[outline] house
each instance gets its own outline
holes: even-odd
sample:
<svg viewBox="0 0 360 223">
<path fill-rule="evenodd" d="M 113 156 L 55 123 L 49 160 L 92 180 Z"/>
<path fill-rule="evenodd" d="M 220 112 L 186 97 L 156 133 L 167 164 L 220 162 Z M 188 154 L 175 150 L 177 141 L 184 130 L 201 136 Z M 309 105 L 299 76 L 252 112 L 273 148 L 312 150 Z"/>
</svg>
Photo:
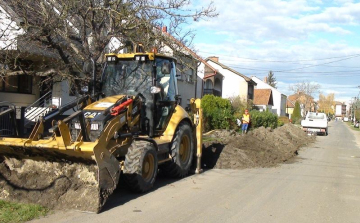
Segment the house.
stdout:
<svg viewBox="0 0 360 223">
<path fill-rule="evenodd" d="M 189 106 L 191 98 L 202 98 L 203 95 L 208 94 L 212 94 L 216 96 L 221 96 L 222 93 L 223 75 L 210 65 L 209 63 L 168 33 L 166 27 L 162 27 L 162 32 L 176 44 L 177 52 L 167 46 L 165 46 L 159 51 L 167 55 L 174 56 L 177 60 L 177 66 L 178 84 L 179 92 L 181 100 L 181 106 L 185 108 Z"/>
<path fill-rule="evenodd" d="M 334 102 L 335 106 L 335 117 L 340 118 L 341 118 L 345 117 L 346 113 L 346 106 L 347 108 L 346 104 L 341 102 L 336 101 Z"/>
<path fill-rule="evenodd" d="M 169 54 L 177 59 L 178 76 L 178 85 L 180 96 L 180 104 L 184 107 L 188 106 L 191 98 L 201 98 L 204 93 L 204 83 L 203 78 L 214 82 L 211 86 L 208 81 L 209 90 L 213 90 L 213 94 L 217 94 L 221 95 L 222 87 L 222 76 L 204 60 L 173 37 L 168 33 L 166 27 L 162 27 L 161 29 L 154 27 L 154 30 L 164 36 L 173 39 L 172 51 L 169 47 L 165 46 L 162 50 L 170 49 L 171 53 L 163 53 L 169 55 Z M 60 106 L 72 99 L 71 92 L 72 87 L 69 81 L 60 79 L 55 82 L 52 91 L 55 105 Z M 110 44 L 105 48 L 105 52 L 109 52 L 108 49 L 121 49 L 125 40 L 116 37 L 111 39 Z M 24 99 L 23 103 L 18 103 L 22 106 L 27 106 L 33 102 L 43 94 L 39 91 L 36 96 L 31 98 L 22 97 L 18 97 L 19 100 Z M 70 18 L 68 22 L 73 30 L 68 29 L 76 34 L 78 30 L 75 22 L 74 24 Z M 8 82 L 1 83 L 1 87 L 7 91 L 14 91 L 14 89 L 10 89 Z M 46 60 L 48 55 L 38 55 L 37 58 L 42 61 Z M 15 13 L 6 15 L 7 18 L 18 18 Z M 38 78 L 27 82 L 36 83 L 41 83 L 40 79 Z M 19 92 L 27 89 L 22 86 L 16 86 Z M 24 84 L 26 81 L 14 80 L 13 82 Z M 18 74 L 13 76 L 13 79 L 21 78 Z M 30 90 L 25 93 L 30 94 L 35 93 Z M 38 86 L 34 86 L 34 90 L 38 90 Z M 159 45 L 163 45 L 160 40 L 157 44 Z M 28 64 L 35 64 L 33 60 Z M 5 98 L 11 98 L 8 94 Z M 6 96 L 0 98 L 1 101 Z M 24 75 L 23 77 L 31 78 Z M 48 90 L 43 92 L 49 92 L 49 88 Z M 12 99 L 11 99 L 11 101 L 17 101 Z M 5 2 L 0 0 L 1 3 Z M 57 64 L 52 62 L 51 64 Z"/>
<path fill-rule="evenodd" d="M 286 111 L 287 96 L 283 94 L 277 89 L 273 87 L 266 83 L 266 80 L 262 81 L 262 80 L 255 76 L 252 76 L 251 79 L 257 84 L 255 90 L 260 89 L 269 89 L 272 91 L 273 103 L 272 109 L 268 111 L 270 111 L 275 114 L 276 114 L 280 117 L 281 116 L 285 116 L 287 112 Z"/>
<path fill-rule="evenodd" d="M 203 61 L 204 71 L 204 79 L 203 77 L 204 85 L 204 89 L 203 94 L 206 95 L 210 94 L 211 95 L 222 97 L 223 83 L 224 77 L 219 71 L 214 68 L 208 63 L 205 61 Z"/>
<path fill-rule="evenodd" d="M 18 107 L 25 107 L 30 105 L 43 95 L 50 91 L 47 85 L 38 85 L 46 81 L 47 71 L 51 70 L 51 65 L 56 64 L 57 56 L 55 53 L 49 50 L 45 46 L 39 45 L 35 45 L 21 36 L 25 33 L 20 26 L 21 20 L 17 15 L 4 1 L 0 1 L 0 70 L 7 74 L 6 76 L 0 79 L 0 101 L 7 101 Z M 36 69 L 36 73 L 32 72 Z"/>
<path fill-rule="evenodd" d="M 302 118 L 303 116 L 304 118 L 306 114 L 311 111 L 315 111 L 317 107 L 317 103 L 315 102 L 313 97 L 309 95 L 302 92 L 298 92 L 294 94 L 289 96 L 288 95 L 288 100 L 295 106 L 296 101 L 298 101 L 300 105 Z M 286 104 L 289 106 L 289 103 Z"/>
<path fill-rule="evenodd" d="M 273 105 L 274 105 L 273 101 L 273 97 L 272 90 L 270 89 L 255 89 L 254 92 L 254 96 L 253 103 L 256 108 L 260 111 L 272 111 Z"/>
<path fill-rule="evenodd" d="M 286 113 L 289 117 L 290 119 L 292 115 L 295 107 L 295 102 L 290 100 L 291 99 L 287 98 L 286 103 Z"/>
<path fill-rule="evenodd" d="M 210 57 L 206 59 L 207 63 L 217 71 L 224 77 L 222 85 L 223 85 L 222 94 L 222 98 L 240 97 L 243 101 L 254 100 L 254 88 L 256 84 L 252 79 L 242 74 L 223 64 L 219 62 L 219 57 Z M 216 85 L 216 82 L 213 83 Z"/>
</svg>

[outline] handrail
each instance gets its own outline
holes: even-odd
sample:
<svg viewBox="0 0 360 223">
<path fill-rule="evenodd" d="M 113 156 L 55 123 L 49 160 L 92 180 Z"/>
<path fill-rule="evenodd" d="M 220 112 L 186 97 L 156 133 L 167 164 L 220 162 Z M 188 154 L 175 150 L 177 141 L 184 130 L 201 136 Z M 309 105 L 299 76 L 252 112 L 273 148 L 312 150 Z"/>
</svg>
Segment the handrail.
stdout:
<svg viewBox="0 0 360 223">
<path fill-rule="evenodd" d="M 52 91 L 50 91 L 48 92 L 34 102 L 30 105 L 25 108 L 25 110 L 26 112 L 29 108 L 34 107 L 35 107 L 35 105 L 39 102 L 43 100 L 44 101 L 43 99 L 47 97 L 47 96 L 52 94 Z"/>
<path fill-rule="evenodd" d="M 49 91 L 30 105 L 25 108 L 25 117 L 27 118 L 31 117 L 33 118 L 36 116 L 38 116 L 43 113 L 47 113 L 46 109 L 48 109 L 44 106 L 46 102 L 46 101 L 50 101 L 52 97 L 52 93 L 53 92 Z M 24 122 L 24 126 L 27 126 L 30 122 L 31 124 L 31 120 L 27 119 Z M 38 109 L 31 109 L 35 107 L 40 107 L 45 108 L 40 110 Z"/>
</svg>

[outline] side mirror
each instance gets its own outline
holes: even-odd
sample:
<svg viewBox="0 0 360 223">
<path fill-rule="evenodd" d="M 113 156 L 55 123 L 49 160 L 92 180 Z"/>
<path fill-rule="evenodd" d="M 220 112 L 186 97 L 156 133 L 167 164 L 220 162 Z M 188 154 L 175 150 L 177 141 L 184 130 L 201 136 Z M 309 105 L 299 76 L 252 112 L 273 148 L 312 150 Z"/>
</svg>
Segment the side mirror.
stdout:
<svg viewBox="0 0 360 223">
<path fill-rule="evenodd" d="M 156 86 L 151 86 L 150 91 L 151 94 L 156 94 L 161 92 L 161 88 Z"/>
<path fill-rule="evenodd" d="M 171 70 L 171 63 L 168 61 L 164 61 L 162 65 L 161 70 L 162 74 L 170 74 Z"/>
</svg>

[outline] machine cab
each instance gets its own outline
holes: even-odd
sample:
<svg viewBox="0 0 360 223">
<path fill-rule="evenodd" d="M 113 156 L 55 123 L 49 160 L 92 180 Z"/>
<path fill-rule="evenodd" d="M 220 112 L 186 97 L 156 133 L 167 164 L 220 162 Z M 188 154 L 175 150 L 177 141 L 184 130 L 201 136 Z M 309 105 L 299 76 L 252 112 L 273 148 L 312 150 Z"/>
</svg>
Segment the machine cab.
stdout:
<svg viewBox="0 0 360 223">
<path fill-rule="evenodd" d="M 133 54 L 112 54 L 106 55 L 107 62 L 102 79 L 102 91 L 106 96 L 119 95 L 136 96 L 140 93 L 145 97 L 145 107 L 143 112 L 142 121 L 143 130 L 154 136 L 161 135 L 166 128 L 176 105 L 176 97 L 178 93 L 175 62 L 176 59 L 153 53 L 137 53 Z"/>
</svg>

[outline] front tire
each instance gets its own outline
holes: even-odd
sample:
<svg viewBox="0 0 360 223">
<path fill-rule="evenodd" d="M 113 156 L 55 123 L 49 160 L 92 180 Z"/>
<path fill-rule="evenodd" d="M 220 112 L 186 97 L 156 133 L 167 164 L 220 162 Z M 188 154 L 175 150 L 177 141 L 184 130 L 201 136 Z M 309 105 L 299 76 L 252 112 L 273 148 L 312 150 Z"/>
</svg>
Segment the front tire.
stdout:
<svg viewBox="0 0 360 223">
<path fill-rule="evenodd" d="M 174 136 L 171 148 L 171 153 L 172 159 L 171 161 L 160 166 L 162 171 L 166 176 L 171 177 L 178 178 L 182 178 L 188 175 L 189 170 L 191 166 L 194 155 L 194 143 L 192 131 L 191 127 L 186 123 L 181 123 L 178 128 Z"/>
<path fill-rule="evenodd" d="M 129 148 L 127 153 L 125 157 L 125 161 L 123 173 L 124 179 L 126 183 L 132 191 L 137 192 L 145 192 L 150 190 L 153 186 L 157 175 L 158 169 L 158 163 L 157 154 L 154 146 L 147 142 L 134 142 Z"/>
</svg>

